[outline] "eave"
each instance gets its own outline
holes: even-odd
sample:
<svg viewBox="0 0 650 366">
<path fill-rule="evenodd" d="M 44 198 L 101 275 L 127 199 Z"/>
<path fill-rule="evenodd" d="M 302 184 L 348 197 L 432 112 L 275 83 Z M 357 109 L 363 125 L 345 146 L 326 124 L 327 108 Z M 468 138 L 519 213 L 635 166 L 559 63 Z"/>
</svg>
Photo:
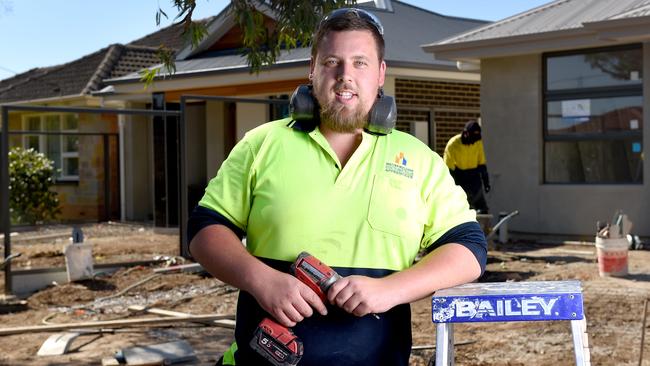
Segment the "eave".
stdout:
<svg viewBox="0 0 650 366">
<path fill-rule="evenodd" d="M 650 16 L 621 19 L 584 23 L 582 28 L 562 30 L 472 41 L 451 43 L 431 44 L 421 47 L 427 52 L 432 53 L 435 59 L 477 62 L 485 58 L 503 57 L 575 49 L 607 46 L 625 43 L 643 42 L 650 40 Z"/>
</svg>

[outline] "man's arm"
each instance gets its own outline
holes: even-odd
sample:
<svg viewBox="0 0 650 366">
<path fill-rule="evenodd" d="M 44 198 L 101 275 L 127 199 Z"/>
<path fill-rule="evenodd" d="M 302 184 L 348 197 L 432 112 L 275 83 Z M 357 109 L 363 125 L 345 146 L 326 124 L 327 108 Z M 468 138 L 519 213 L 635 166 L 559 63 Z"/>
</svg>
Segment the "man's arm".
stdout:
<svg viewBox="0 0 650 366">
<path fill-rule="evenodd" d="M 440 289 L 451 287 L 471 281 L 479 277 L 484 269 L 487 258 L 487 243 L 478 222 L 472 221 L 457 226 L 449 230 L 428 247 L 434 249 L 417 263 L 409 268 L 381 279 L 377 279 L 360 276 L 351 276 L 334 284 L 328 294 L 329 301 L 356 315 L 361 316 L 370 313 L 378 313 L 386 311 L 397 305 L 414 301 L 426 296 Z"/>
<path fill-rule="evenodd" d="M 330 289 L 328 293 L 328 300 L 332 303 L 357 316 L 363 316 L 370 313 L 382 313 L 397 305 L 414 301 L 429 295 L 440 289 L 451 287 L 472 281 L 479 277 L 481 273 L 481 267 L 472 251 L 460 244 L 450 243 L 439 247 L 427 255 L 412 267 L 380 279 L 361 276 L 350 276 L 337 281 Z"/>
<path fill-rule="evenodd" d="M 247 252 L 239 238 L 232 230 L 223 225 L 216 224 L 203 227 L 191 240 L 189 248 L 192 255 L 205 269 L 215 277 L 254 296 L 262 308 L 270 314 L 283 325 L 290 327 L 313 314 L 312 307 L 325 316 L 327 311 L 325 306 L 318 296 L 308 287 L 291 275 L 276 270 L 268 266 Z"/>
</svg>

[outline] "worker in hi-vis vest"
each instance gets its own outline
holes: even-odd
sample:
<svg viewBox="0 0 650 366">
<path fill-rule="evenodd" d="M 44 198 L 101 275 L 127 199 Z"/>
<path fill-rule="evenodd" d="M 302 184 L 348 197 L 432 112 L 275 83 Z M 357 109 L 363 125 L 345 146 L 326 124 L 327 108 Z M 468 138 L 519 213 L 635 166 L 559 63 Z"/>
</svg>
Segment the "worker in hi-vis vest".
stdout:
<svg viewBox="0 0 650 366">
<path fill-rule="evenodd" d="M 461 186 L 467 194 L 468 201 L 471 207 L 481 213 L 487 213 L 488 209 L 484 194 L 490 191 L 490 187 L 483 144 L 481 138 L 481 127 L 477 121 L 471 120 L 465 124 L 462 133 L 454 136 L 448 141 L 444 153 L 444 161 L 448 167 L 457 185 Z"/>
</svg>

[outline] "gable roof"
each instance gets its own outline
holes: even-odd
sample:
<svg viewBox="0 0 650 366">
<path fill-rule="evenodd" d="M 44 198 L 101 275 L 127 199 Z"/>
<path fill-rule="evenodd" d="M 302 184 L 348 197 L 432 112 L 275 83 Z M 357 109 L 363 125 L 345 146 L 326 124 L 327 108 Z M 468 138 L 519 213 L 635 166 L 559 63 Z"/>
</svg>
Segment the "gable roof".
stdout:
<svg viewBox="0 0 650 366">
<path fill-rule="evenodd" d="M 416 7 L 400 1 L 393 1 L 393 11 L 375 11 L 385 29 L 386 55 L 387 62 L 397 63 L 401 65 L 408 64 L 416 64 L 429 65 L 440 64 L 440 61 L 432 61 L 430 56 L 422 49 L 420 45 L 436 40 L 441 40 L 462 32 L 482 26 L 489 22 L 481 20 L 447 16 Z"/>
<path fill-rule="evenodd" d="M 139 46 L 126 46 L 118 44 L 114 44 L 93 53 L 71 62 L 56 66 L 41 68 L 36 68 L 10 78 L 0 81 L 0 103 L 59 97 L 84 95 L 103 87 L 103 79 L 121 76 L 152 65 L 159 62 L 154 48 Z"/>
<path fill-rule="evenodd" d="M 400 1 L 378 1 L 359 4 L 371 11 L 380 19 L 385 30 L 386 60 L 389 67 L 410 67 L 455 70 L 455 64 L 445 61 L 434 60 L 422 50 L 421 45 L 434 39 L 444 39 L 454 34 L 478 27 L 487 23 L 487 21 L 446 16 L 416 7 Z M 195 50 L 188 46 L 179 52 L 176 62 L 176 71 L 174 75 L 163 75 L 167 78 L 176 78 L 239 70 L 248 70 L 247 59 L 236 50 L 229 52 L 214 52 L 210 51 L 235 25 L 229 5 L 208 24 L 208 34 Z M 307 65 L 310 58 L 310 48 L 304 47 L 296 49 L 282 51 L 273 68 L 287 66 Z M 138 74 L 134 73 L 122 78 L 107 80 L 108 84 L 130 83 L 138 80 Z M 259 10 L 269 17 L 274 17 L 269 10 L 261 6 Z M 382 3 L 387 9 L 367 6 Z"/>
<path fill-rule="evenodd" d="M 476 50 L 508 45 L 506 52 L 516 52 L 519 45 L 522 51 L 535 47 L 541 51 L 552 48 L 552 44 L 545 45 L 541 40 L 556 40 L 556 48 L 569 48 L 590 47 L 609 44 L 619 41 L 638 41 L 650 39 L 650 34 L 646 26 L 650 25 L 650 0 L 623 0 L 611 1 L 589 0 L 557 0 L 530 10 L 441 41 L 434 41 L 422 47 L 427 51 L 446 58 L 461 58 L 461 54 L 470 58 L 471 52 L 456 52 L 454 57 L 452 51 L 459 51 L 473 48 Z M 496 56 L 500 54 L 496 49 L 493 55 L 485 51 L 484 56 Z M 612 33 L 612 27 L 616 27 L 617 35 Z M 475 51 L 474 55 L 481 54 Z"/>
<path fill-rule="evenodd" d="M 177 23 L 169 26 L 128 43 L 127 45 L 153 47 L 157 48 L 163 45 L 174 50 L 181 50 L 186 45 L 187 41 L 186 37 L 183 34 L 183 24 Z M 194 21 L 205 25 L 210 24 L 216 17 L 212 16 Z"/>
<path fill-rule="evenodd" d="M 135 40 L 126 45 L 114 44 L 67 63 L 49 67 L 35 68 L 9 78 L 0 81 L 0 103 L 23 101 L 31 101 L 40 99 L 88 95 L 104 87 L 104 79 L 116 78 L 133 73 L 159 63 L 157 52 L 159 46 L 164 45 L 173 50 L 177 50 L 183 47 L 186 38 L 182 36 L 182 24 L 174 24 Z M 197 20 L 205 23 L 211 21 L 213 17 Z"/>
</svg>

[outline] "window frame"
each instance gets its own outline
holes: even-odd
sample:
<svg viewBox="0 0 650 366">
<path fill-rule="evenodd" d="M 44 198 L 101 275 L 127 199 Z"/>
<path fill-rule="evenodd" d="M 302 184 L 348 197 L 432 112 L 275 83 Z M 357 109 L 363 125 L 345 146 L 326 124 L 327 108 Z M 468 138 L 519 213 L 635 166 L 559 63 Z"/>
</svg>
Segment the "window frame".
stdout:
<svg viewBox="0 0 650 366">
<path fill-rule="evenodd" d="M 271 121 L 278 120 L 284 118 L 290 117 L 291 115 L 290 107 L 289 103 L 291 99 L 291 94 L 275 94 L 273 95 L 269 95 L 267 99 L 274 100 L 279 100 L 288 102 L 285 106 L 284 104 L 269 103 L 268 113 L 269 117 L 268 120 Z M 287 116 L 283 116 L 279 115 L 279 111 L 277 109 L 281 107 L 287 109 Z"/>
<path fill-rule="evenodd" d="M 77 151 L 65 151 L 65 136 L 78 136 L 79 129 L 79 114 L 75 113 L 40 113 L 38 114 L 26 114 L 22 116 L 22 123 L 23 131 L 33 131 L 38 133 L 32 134 L 26 132 L 21 139 L 21 144 L 24 149 L 29 147 L 28 141 L 30 137 L 38 137 L 39 152 L 43 153 L 49 160 L 55 160 L 47 153 L 47 138 L 52 134 L 43 134 L 43 132 L 55 133 L 60 132 L 58 136 L 59 153 L 58 160 L 60 172 L 56 172 L 54 178 L 56 183 L 70 183 L 79 181 L 79 175 L 66 175 L 64 169 L 64 161 L 67 159 L 77 159 L 77 165 L 79 168 L 79 150 L 77 146 Z M 59 124 L 57 130 L 47 130 L 46 121 L 46 117 L 55 115 L 59 117 Z M 73 114 L 77 120 L 77 129 L 64 129 L 66 117 Z M 33 118 L 39 118 L 39 131 L 29 129 L 29 120 Z"/>
<path fill-rule="evenodd" d="M 547 181 L 546 154 L 547 142 L 613 141 L 624 141 L 638 136 L 644 146 L 643 135 L 643 127 L 635 131 L 607 131 L 595 133 L 549 134 L 548 125 L 548 106 L 549 102 L 570 100 L 614 98 L 623 97 L 641 97 L 642 102 L 641 106 L 643 110 L 643 78 L 639 79 L 640 83 L 633 85 L 592 87 L 556 90 L 548 91 L 548 58 L 616 51 L 639 50 L 643 56 L 643 44 L 637 43 L 624 45 L 544 53 L 542 55 L 542 167 L 542 184 L 551 185 L 643 185 L 644 177 L 638 182 L 551 182 Z"/>
</svg>

